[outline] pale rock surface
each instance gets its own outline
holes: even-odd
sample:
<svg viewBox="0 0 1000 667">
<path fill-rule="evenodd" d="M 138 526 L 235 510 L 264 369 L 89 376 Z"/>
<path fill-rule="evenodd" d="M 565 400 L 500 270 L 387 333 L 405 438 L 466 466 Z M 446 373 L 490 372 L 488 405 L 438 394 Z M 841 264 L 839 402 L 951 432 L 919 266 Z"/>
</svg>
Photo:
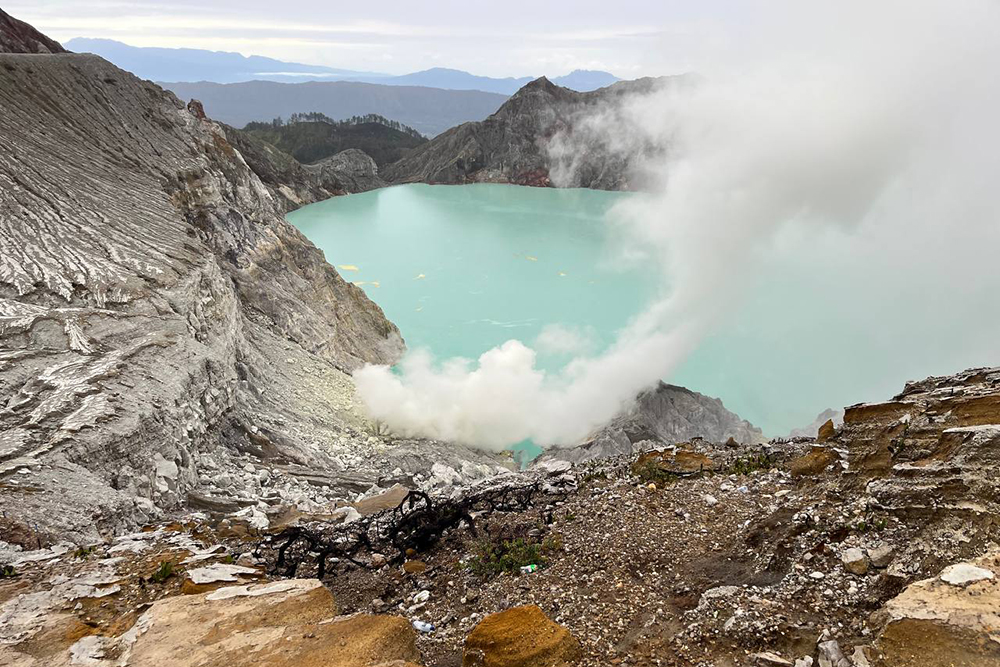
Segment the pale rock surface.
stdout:
<svg viewBox="0 0 1000 667">
<path fill-rule="evenodd" d="M 878 647 L 888 665 L 900 667 L 969 667 L 1000 663 L 1000 584 L 996 576 L 1000 569 L 1000 551 L 994 551 L 972 562 L 949 566 L 939 576 L 911 584 L 900 595 L 886 603 L 879 613 L 884 629 L 879 639 Z"/>
</svg>

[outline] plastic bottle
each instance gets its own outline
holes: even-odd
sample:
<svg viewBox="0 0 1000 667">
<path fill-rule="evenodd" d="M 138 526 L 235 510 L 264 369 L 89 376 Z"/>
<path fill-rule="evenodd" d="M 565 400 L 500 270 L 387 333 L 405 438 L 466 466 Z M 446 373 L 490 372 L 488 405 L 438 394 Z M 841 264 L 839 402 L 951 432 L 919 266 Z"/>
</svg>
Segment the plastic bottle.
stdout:
<svg viewBox="0 0 1000 667">
<path fill-rule="evenodd" d="M 434 631 L 435 627 L 430 623 L 418 620 L 414 620 L 412 623 L 413 627 L 418 631 L 424 633 L 430 633 Z"/>
<path fill-rule="evenodd" d="M 530 565 L 520 567 L 521 574 L 527 574 L 537 571 L 538 567 L 535 563 Z"/>
</svg>

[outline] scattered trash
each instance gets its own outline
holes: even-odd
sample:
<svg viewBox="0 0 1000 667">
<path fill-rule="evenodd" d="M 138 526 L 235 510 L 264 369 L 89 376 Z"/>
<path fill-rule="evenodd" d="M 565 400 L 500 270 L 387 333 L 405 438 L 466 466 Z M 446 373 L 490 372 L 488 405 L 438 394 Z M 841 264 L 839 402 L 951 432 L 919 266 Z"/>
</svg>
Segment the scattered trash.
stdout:
<svg viewBox="0 0 1000 667">
<path fill-rule="evenodd" d="M 416 620 L 412 621 L 412 626 L 418 631 L 424 633 L 431 633 L 435 630 L 435 626 L 427 622 Z"/>
<path fill-rule="evenodd" d="M 529 565 L 520 567 L 521 574 L 528 574 L 537 571 L 538 567 L 536 564 L 531 564 Z"/>
</svg>

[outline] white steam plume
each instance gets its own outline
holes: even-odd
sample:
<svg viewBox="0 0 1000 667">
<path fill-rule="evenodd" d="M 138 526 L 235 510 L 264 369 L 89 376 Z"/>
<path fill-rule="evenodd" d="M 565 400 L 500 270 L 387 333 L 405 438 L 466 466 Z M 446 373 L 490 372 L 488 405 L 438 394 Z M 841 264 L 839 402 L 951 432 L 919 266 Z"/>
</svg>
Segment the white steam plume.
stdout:
<svg viewBox="0 0 1000 667">
<path fill-rule="evenodd" d="M 535 352 L 514 339 L 481 355 L 477 363 L 453 359 L 436 366 L 426 352 L 410 352 L 396 376 L 388 368 L 369 366 L 354 374 L 359 393 L 371 415 L 397 432 L 502 449 L 529 437 L 540 445 L 573 444 L 610 419 L 640 391 L 666 378 L 735 305 L 773 248 L 790 235 L 819 237 L 824 229 L 850 235 L 871 228 L 917 233 L 959 234 L 987 243 L 996 239 L 995 184 L 999 175 L 997 119 L 1000 115 L 997 4 L 972 0 L 968 2 L 838 3 L 826 10 L 805 11 L 801 3 L 784 4 L 785 14 L 761 18 L 762 27 L 730 51 L 737 65 L 712 64 L 699 85 L 667 88 L 590 112 L 550 145 L 555 178 L 573 169 L 573 157 L 599 143 L 609 152 L 633 156 L 639 146 L 660 145 L 664 150 L 633 165 L 640 182 L 650 185 L 653 195 L 627 199 L 612 211 L 612 222 L 646 259 L 664 266 L 666 296 L 626 326 L 613 346 L 601 355 L 575 357 L 560 373 L 548 374 L 535 367 Z M 889 245 L 882 251 L 896 263 L 900 255 Z"/>
</svg>

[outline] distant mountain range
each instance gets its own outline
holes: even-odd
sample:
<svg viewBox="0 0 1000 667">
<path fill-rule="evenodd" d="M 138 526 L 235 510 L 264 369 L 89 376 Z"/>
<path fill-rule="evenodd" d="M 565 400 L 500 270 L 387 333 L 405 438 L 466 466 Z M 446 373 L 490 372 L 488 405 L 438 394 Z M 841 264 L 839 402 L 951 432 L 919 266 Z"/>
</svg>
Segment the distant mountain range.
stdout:
<svg viewBox="0 0 1000 667">
<path fill-rule="evenodd" d="M 239 53 L 180 48 L 136 47 L 108 39 L 74 38 L 62 44 L 69 51 L 94 53 L 141 78 L 157 81 L 208 81 L 228 83 L 261 79 L 287 81 L 354 79 L 360 77 L 379 77 L 381 74 L 286 62 L 259 56 L 244 56 Z"/>
<path fill-rule="evenodd" d="M 193 99 L 201 101 L 209 117 L 240 128 L 253 121 L 270 121 L 278 117 L 289 118 L 293 113 L 320 112 L 336 120 L 369 114 L 377 114 L 409 126 L 428 136 L 434 136 L 454 126 L 470 121 L 482 120 L 497 110 L 508 97 L 501 94 L 471 90 L 449 90 L 412 86 L 392 86 L 349 81 L 290 83 L 263 81 L 251 81 L 238 83 L 182 82 L 160 84 L 186 101 Z"/>
<path fill-rule="evenodd" d="M 244 56 L 238 53 L 204 50 L 131 46 L 117 41 L 104 39 L 74 38 L 63 44 L 70 51 L 94 53 L 143 78 L 155 81 L 232 83 L 261 80 L 291 83 L 310 81 L 350 81 L 400 86 L 421 86 L 455 90 L 475 90 L 511 95 L 536 77 L 498 78 L 474 75 L 457 69 L 435 68 L 398 76 L 375 72 L 358 71 L 282 61 L 258 56 Z M 606 71 L 577 70 L 567 75 L 552 77 L 551 81 L 558 85 L 583 92 L 611 85 L 620 79 Z"/>
<path fill-rule="evenodd" d="M 442 68 L 433 68 L 426 70 L 404 75 L 385 78 L 376 82 L 390 85 L 412 85 L 461 90 L 479 90 L 511 95 L 536 77 L 502 78 L 494 78 L 474 75 L 461 70 Z M 551 78 L 552 82 L 560 86 L 583 92 L 605 87 L 620 80 L 609 72 L 586 70 L 577 70 L 569 74 Z"/>
</svg>

